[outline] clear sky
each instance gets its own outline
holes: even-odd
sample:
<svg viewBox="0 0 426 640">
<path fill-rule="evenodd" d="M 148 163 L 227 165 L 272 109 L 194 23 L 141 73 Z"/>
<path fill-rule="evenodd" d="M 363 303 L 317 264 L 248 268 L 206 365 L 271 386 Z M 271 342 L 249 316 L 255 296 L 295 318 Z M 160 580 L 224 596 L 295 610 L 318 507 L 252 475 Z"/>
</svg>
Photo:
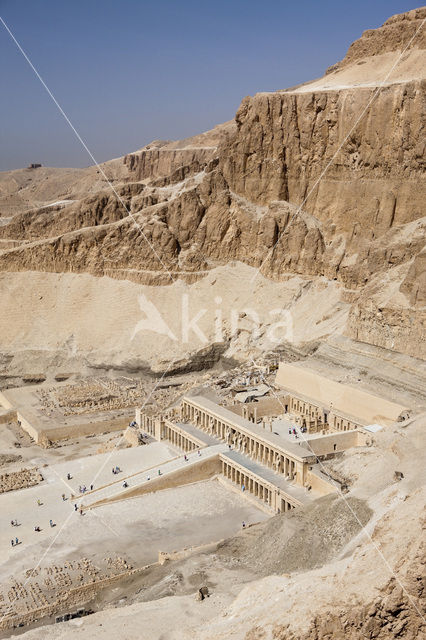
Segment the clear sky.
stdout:
<svg viewBox="0 0 426 640">
<path fill-rule="evenodd" d="M 98 161 L 103 161 L 137 149 L 154 139 L 178 139 L 201 132 L 233 117 L 242 97 L 259 91 L 281 89 L 321 76 L 326 68 L 343 57 L 350 43 L 361 35 L 363 30 L 380 26 L 389 16 L 421 6 L 415 2 L 392 0 L 101 0 L 0 0 L 1 15 Z M 40 162 L 47 166 L 86 166 L 93 163 L 0 23 L 0 171 L 22 167 L 31 162 Z"/>
</svg>

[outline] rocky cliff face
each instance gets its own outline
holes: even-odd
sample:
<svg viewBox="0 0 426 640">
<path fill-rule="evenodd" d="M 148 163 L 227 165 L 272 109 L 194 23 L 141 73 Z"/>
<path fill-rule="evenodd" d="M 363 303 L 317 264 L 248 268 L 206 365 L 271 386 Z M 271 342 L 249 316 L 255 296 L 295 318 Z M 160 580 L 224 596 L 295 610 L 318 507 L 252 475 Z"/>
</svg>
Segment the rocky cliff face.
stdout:
<svg viewBox="0 0 426 640">
<path fill-rule="evenodd" d="M 287 200 L 301 206 L 321 221 L 333 225 L 334 231 L 347 233 L 350 239 L 361 231 L 362 239 L 369 241 L 385 233 L 389 228 L 421 218 L 425 192 L 421 179 L 424 169 L 424 81 L 388 87 L 377 93 L 376 88 L 351 88 L 343 90 L 264 94 L 244 99 L 236 115 L 237 134 L 227 148 L 222 149 L 219 166 L 232 191 L 261 205 L 276 200 Z"/>
<path fill-rule="evenodd" d="M 61 206 L 36 209 L 16 215 L 0 229 L 0 269 L 8 271 L 36 270 L 85 272 L 148 283 L 168 284 L 178 276 L 192 283 L 210 268 L 236 259 L 259 268 L 269 278 L 283 279 L 290 273 L 339 281 L 354 303 L 347 331 L 352 337 L 419 355 L 425 293 L 424 258 L 425 217 L 424 142 L 425 37 L 419 27 L 426 14 L 425 8 L 390 18 L 380 29 L 366 32 L 350 48 L 344 60 L 329 71 L 323 79 L 291 90 L 258 94 L 243 100 L 233 122 L 191 139 L 174 143 L 158 141 L 123 159 L 122 184 L 115 187 L 118 197 L 107 188 Z M 386 281 L 389 295 L 377 307 L 382 281 Z M 396 329 L 382 332 L 387 322 Z M 388 274 L 397 277 L 390 284 Z"/>
<path fill-rule="evenodd" d="M 217 156 L 217 150 L 219 145 L 235 132 L 235 123 L 231 121 L 218 126 L 212 130 L 194 137 L 175 142 L 167 141 L 154 141 L 139 151 L 125 156 L 123 160 L 129 171 L 129 177 L 133 180 L 141 180 L 170 177 L 173 182 L 177 182 L 204 169 L 210 160 Z"/>
<path fill-rule="evenodd" d="M 387 52 L 400 51 L 409 51 L 413 49 L 426 49 L 426 34 L 422 26 L 422 22 L 425 17 L 425 8 L 423 7 L 401 14 L 394 15 L 387 20 L 380 29 L 371 29 L 364 32 L 361 38 L 352 43 L 344 59 L 332 68 L 334 69 L 343 67 L 372 56 L 380 56 Z"/>
</svg>

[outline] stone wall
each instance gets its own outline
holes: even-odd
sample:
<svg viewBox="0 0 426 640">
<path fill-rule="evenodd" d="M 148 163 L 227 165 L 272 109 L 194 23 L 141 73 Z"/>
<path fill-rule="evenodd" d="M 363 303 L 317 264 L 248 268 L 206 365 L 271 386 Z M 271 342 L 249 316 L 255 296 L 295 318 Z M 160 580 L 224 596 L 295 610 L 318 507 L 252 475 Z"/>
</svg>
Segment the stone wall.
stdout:
<svg viewBox="0 0 426 640">
<path fill-rule="evenodd" d="M 349 448 L 364 445 L 368 437 L 363 433 L 358 430 L 335 432 L 316 438 L 309 439 L 309 436 L 302 444 L 316 455 L 320 456 L 327 455 L 331 453 L 344 451 Z"/>
</svg>

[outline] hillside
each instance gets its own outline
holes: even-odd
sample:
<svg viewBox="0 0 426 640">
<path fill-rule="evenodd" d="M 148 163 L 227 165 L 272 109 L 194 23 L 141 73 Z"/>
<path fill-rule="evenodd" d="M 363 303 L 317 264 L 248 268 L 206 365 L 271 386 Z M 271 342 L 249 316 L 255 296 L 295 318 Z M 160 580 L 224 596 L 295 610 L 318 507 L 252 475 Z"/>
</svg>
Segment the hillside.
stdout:
<svg viewBox="0 0 426 640">
<path fill-rule="evenodd" d="M 365 32 L 322 77 L 294 87 L 243 97 L 234 119 L 182 141 L 157 140 L 120 158 L 85 168 L 30 168 L 0 173 L 0 488 L 3 516 L 0 638 L 19 637 L 23 640 L 411 640 L 426 638 L 425 583 L 426 272 L 425 155 L 426 6 L 388 19 L 382 26 Z"/>
<path fill-rule="evenodd" d="M 336 290 L 335 304 L 348 310 L 320 338 L 338 332 L 364 342 L 421 357 L 426 356 L 424 303 L 426 291 L 424 261 L 425 227 L 424 132 L 425 30 L 413 37 L 426 15 L 425 7 L 390 19 L 377 30 L 367 31 L 349 49 L 347 56 L 321 79 L 298 87 L 244 98 L 234 120 L 196 137 L 176 142 L 155 141 L 141 150 L 100 166 L 81 170 L 55 169 L 22 170 L 1 174 L 0 270 L 7 273 L 7 295 L 25 272 L 31 280 L 35 271 L 59 275 L 44 280 L 57 290 L 65 282 L 59 274 L 72 274 L 78 291 L 80 278 L 102 278 L 105 297 L 117 287 L 110 279 L 147 285 L 154 303 L 164 295 L 157 287 L 176 287 L 179 280 L 188 285 L 197 281 L 208 291 L 206 275 L 226 266 L 231 273 L 237 260 L 254 270 L 244 286 L 244 305 L 252 304 L 260 269 L 265 299 L 273 280 L 280 282 L 290 312 L 299 297 L 287 283 L 292 277 L 301 278 L 314 292 L 330 283 Z M 84 279 L 80 299 L 74 298 L 82 317 L 75 317 L 68 333 L 78 352 L 87 355 L 83 342 L 98 343 L 97 337 L 87 332 L 82 344 L 76 343 L 86 305 Z M 24 323 L 20 330 L 18 314 L 19 349 L 28 352 L 42 348 Z M 135 365 L 149 363 L 153 355 L 145 345 L 130 345 Z M 42 295 L 39 313 L 53 324 L 60 319 Z M 8 354 L 8 317 L 2 317 L 3 335 L 0 351 Z M 201 346 L 194 343 L 177 355 L 190 358 Z M 20 309 L 29 308 L 29 292 L 22 291 Z M 121 365 L 116 360 L 106 358 L 105 366 Z M 57 355 L 67 360 L 67 349 Z M 106 338 L 115 339 L 113 327 Z M 238 290 L 230 298 L 241 300 Z M 112 190 L 102 172 L 112 181 Z M 229 283 L 242 281 L 230 276 Z"/>
</svg>

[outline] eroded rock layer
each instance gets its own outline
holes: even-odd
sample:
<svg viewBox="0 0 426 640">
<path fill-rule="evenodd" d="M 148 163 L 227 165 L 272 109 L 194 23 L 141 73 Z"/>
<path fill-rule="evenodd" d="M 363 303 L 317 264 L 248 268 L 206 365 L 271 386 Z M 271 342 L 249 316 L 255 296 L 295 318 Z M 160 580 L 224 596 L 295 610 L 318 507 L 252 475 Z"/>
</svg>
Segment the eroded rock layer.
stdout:
<svg viewBox="0 0 426 640">
<path fill-rule="evenodd" d="M 264 276 L 281 280 L 291 274 L 337 280 L 353 306 L 346 329 L 350 337 L 416 355 L 425 355 L 424 332 L 425 271 L 424 262 L 425 215 L 424 209 L 425 41 L 422 25 L 426 14 L 425 7 L 390 19 L 380 29 L 368 31 L 350 47 L 347 56 L 320 80 L 296 88 L 244 98 L 233 122 L 181 142 L 156 142 L 107 166 L 114 188 L 98 178 L 96 190 L 81 194 L 81 175 L 77 196 L 16 213 L 0 228 L 0 269 L 4 271 L 37 271 L 86 273 L 166 286 L 180 277 L 192 283 L 216 266 L 238 260 L 260 269 Z"/>
</svg>

